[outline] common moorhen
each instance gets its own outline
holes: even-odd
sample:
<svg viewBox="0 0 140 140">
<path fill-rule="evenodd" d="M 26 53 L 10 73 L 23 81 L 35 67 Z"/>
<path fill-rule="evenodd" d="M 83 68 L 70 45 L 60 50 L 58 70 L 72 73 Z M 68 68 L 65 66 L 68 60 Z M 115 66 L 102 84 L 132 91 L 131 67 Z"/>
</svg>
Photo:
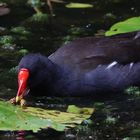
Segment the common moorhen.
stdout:
<svg viewBox="0 0 140 140">
<path fill-rule="evenodd" d="M 108 37 L 98 38 L 92 37 L 88 37 L 75 40 L 70 43 L 65 45 L 60 48 L 55 52 L 48 57 L 46 57 L 40 54 L 29 54 L 22 58 L 19 64 L 19 68 L 18 79 L 19 87 L 16 98 L 16 102 L 21 101 L 26 94 L 28 89 L 30 89 L 30 94 L 36 95 L 40 95 L 53 96 L 91 96 L 97 94 L 104 93 L 108 93 L 121 92 L 129 86 L 140 86 L 140 31 L 128 33 Z"/>
</svg>

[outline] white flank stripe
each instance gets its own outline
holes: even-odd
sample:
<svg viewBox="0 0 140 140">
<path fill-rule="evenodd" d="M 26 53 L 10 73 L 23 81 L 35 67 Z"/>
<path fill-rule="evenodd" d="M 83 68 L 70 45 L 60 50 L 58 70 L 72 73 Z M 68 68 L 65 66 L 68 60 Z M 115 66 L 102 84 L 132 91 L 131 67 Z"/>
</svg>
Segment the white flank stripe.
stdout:
<svg viewBox="0 0 140 140">
<path fill-rule="evenodd" d="M 134 63 L 132 63 L 134 62 L 130 63 L 130 69 L 133 67 Z"/>
<path fill-rule="evenodd" d="M 108 65 L 106 69 L 110 69 L 111 68 L 117 64 L 117 61 L 116 61 L 112 62 L 112 63 Z"/>
</svg>

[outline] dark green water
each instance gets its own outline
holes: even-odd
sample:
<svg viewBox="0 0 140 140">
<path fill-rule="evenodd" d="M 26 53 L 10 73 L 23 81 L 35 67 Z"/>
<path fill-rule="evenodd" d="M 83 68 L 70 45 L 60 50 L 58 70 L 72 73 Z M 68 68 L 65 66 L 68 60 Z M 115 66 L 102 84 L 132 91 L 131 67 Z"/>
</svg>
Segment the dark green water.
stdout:
<svg viewBox="0 0 140 140">
<path fill-rule="evenodd" d="M 51 17 L 48 22 L 44 24 L 30 23 L 26 20 L 35 12 L 32 9 L 26 6 L 10 4 L 11 12 L 9 15 L 1 16 L 0 19 L 0 26 L 5 28 L 5 30 L 0 32 L 1 37 L 4 35 L 11 35 L 16 37 L 15 42 L 9 45 L 17 44 L 13 49 L 7 49 L 0 47 L 0 98 L 8 100 L 16 94 L 17 84 L 16 74 L 14 69 L 18 64 L 18 62 L 23 55 L 20 51 L 21 49 L 25 49 L 30 52 L 39 52 L 48 55 L 50 54 L 65 42 L 73 39 L 79 37 L 89 36 L 93 36 L 101 30 L 106 30 L 114 23 L 118 21 L 123 20 L 127 18 L 135 16 L 139 16 L 140 5 L 138 0 L 129 1 L 131 0 L 96 0 L 92 1 L 90 0 L 84 1 L 84 2 L 93 4 L 95 6 L 91 9 L 68 9 L 64 7 L 64 4 L 54 4 L 53 6 L 55 15 L 52 19 Z M 91 119 L 94 123 L 91 125 L 84 123 L 76 128 L 71 130 L 67 130 L 63 133 L 59 133 L 52 130 L 43 130 L 38 133 L 26 132 L 0 132 L 0 140 L 43 140 L 47 139 L 54 140 L 103 140 L 107 139 L 112 140 L 138 140 L 140 137 L 140 100 L 139 96 L 132 96 L 124 94 L 122 95 L 113 95 L 109 97 L 94 99 L 83 99 L 75 98 L 63 99 L 39 98 L 29 99 L 30 105 L 42 107 L 55 108 L 63 110 L 70 104 L 75 104 L 81 106 L 94 107 L 96 110 Z M 18 26 L 23 26 L 32 32 L 27 39 L 23 40 L 18 37 L 24 37 L 20 34 L 11 33 L 10 29 Z M 77 2 L 81 2 L 80 0 Z"/>
</svg>

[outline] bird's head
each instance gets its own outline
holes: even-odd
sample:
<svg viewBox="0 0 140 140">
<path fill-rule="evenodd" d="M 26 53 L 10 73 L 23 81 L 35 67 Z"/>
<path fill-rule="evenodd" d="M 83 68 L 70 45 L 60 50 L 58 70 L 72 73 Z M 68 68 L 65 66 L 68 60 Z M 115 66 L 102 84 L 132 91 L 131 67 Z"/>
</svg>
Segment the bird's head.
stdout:
<svg viewBox="0 0 140 140">
<path fill-rule="evenodd" d="M 16 97 L 16 102 L 20 102 L 21 99 L 28 93 L 30 89 L 35 87 L 39 87 L 45 83 L 46 83 L 46 86 L 51 80 L 51 74 L 53 70 L 52 65 L 53 65 L 48 58 L 39 54 L 29 54 L 31 55 L 26 55 L 26 56 L 22 58 L 19 64 L 18 79 L 18 89 Z"/>
</svg>

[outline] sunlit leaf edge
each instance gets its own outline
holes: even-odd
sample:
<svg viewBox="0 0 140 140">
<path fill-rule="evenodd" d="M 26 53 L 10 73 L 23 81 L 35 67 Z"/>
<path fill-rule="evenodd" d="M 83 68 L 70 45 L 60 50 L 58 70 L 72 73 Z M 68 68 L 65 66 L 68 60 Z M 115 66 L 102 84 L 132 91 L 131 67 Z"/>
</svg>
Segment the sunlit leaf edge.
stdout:
<svg viewBox="0 0 140 140">
<path fill-rule="evenodd" d="M 106 30 L 105 36 L 110 36 L 123 33 L 131 32 L 140 30 L 140 17 L 134 17 L 130 18 L 126 20 L 116 23 L 110 27 L 110 28 L 107 32 Z"/>
</svg>

